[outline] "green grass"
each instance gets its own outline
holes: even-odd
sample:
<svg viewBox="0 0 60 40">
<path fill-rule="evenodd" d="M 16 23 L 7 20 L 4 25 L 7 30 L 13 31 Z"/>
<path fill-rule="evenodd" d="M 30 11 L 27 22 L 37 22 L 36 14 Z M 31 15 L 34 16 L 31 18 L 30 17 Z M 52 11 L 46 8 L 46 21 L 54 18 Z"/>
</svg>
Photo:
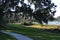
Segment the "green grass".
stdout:
<svg viewBox="0 0 60 40">
<path fill-rule="evenodd" d="M 17 40 L 11 36 L 0 32 L 0 40 Z"/>
<path fill-rule="evenodd" d="M 11 24 L 6 28 L 3 29 L 9 31 L 14 32 L 25 35 L 35 40 L 60 40 L 60 33 L 56 33 L 47 31 L 42 29 L 32 28 L 28 27 L 24 27 L 18 24 L 17 25 L 15 24 Z"/>
</svg>

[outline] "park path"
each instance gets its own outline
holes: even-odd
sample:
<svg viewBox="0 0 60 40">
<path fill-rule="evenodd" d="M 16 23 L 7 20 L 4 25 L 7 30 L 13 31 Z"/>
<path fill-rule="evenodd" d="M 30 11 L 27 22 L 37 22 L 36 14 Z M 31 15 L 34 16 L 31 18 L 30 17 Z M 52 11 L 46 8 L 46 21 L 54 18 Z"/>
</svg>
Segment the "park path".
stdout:
<svg viewBox="0 0 60 40">
<path fill-rule="evenodd" d="M 18 40 L 34 40 L 26 36 L 19 34 L 11 32 L 7 32 L 3 30 L 1 30 L 1 32 L 12 36 Z"/>
</svg>

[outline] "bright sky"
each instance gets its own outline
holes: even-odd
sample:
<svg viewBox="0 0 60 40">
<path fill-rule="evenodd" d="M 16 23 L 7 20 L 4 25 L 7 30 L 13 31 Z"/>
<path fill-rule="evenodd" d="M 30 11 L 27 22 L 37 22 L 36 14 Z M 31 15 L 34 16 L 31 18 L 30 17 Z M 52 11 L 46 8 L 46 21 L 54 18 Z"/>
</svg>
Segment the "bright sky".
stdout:
<svg viewBox="0 0 60 40">
<path fill-rule="evenodd" d="M 55 16 L 56 17 L 60 16 L 60 0 L 52 0 L 52 2 L 53 2 L 57 5 L 56 9 L 57 13 L 56 11 Z"/>
<path fill-rule="evenodd" d="M 31 7 L 34 11 L 35 7 L 34 4 L 31 4 Z M 26 3 L 28 6 L 28 1 L 26 0 L 23 2 Z"/>
<path fill-rule="evenodd" d="M 57 4 L 55 16 L 53 17 L 57 17 L 60 16 L 60 0 L 52 0 L 53 4 L 54 2 L 56 6 Z M 28 1 L 26 0 L 24 0 L 24 4 L 25 2 L 28 6 Z M 34 9 L 34 5 L 32 3 L 31 8 Z"/>
</svg>

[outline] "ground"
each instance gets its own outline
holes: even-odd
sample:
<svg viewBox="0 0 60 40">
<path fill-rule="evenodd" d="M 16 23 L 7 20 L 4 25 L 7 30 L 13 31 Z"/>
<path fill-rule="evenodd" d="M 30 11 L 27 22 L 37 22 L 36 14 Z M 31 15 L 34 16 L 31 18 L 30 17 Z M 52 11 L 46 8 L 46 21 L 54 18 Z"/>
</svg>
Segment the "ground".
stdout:
<svg viewBox="0 0 60 40">
<path fill-rule="evenodd" d="M 13 32 L 27 36 L 35 40 L 60 40 L 60 32 L 56 31 L 58 32 L 54 32 L 54 29 L 53 31 L 51 30 L 47 30 L 38 28 L 34 27 L 36 28 L 32 27 L 23 27 L 22 25 L 18 24 L 9 24 L 8 27 L 4 28 L 4 30 Z M 35 24 L 35 26 L 36 26 L 36 25 Z"/>
<path fill-rule="evenodd" d="M 16 39 L 9 35 L 2 33 L 0 33 L 0 40 L 16 40 Z"/>
</svg>

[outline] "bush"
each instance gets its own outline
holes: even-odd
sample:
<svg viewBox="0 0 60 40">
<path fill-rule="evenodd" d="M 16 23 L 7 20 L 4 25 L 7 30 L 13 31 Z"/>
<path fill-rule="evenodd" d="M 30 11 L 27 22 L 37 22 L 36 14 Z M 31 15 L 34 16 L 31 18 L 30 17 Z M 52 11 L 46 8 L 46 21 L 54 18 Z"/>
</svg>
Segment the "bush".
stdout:
<svg viewBox="0 0 60 40">
<path fill-rule="evenodd" d="M 26 26 L 33 25 L 31 22 L 27 23 L 28 22 L 24 22 L 23 25 L 28 25 Z"/>
</svg>

